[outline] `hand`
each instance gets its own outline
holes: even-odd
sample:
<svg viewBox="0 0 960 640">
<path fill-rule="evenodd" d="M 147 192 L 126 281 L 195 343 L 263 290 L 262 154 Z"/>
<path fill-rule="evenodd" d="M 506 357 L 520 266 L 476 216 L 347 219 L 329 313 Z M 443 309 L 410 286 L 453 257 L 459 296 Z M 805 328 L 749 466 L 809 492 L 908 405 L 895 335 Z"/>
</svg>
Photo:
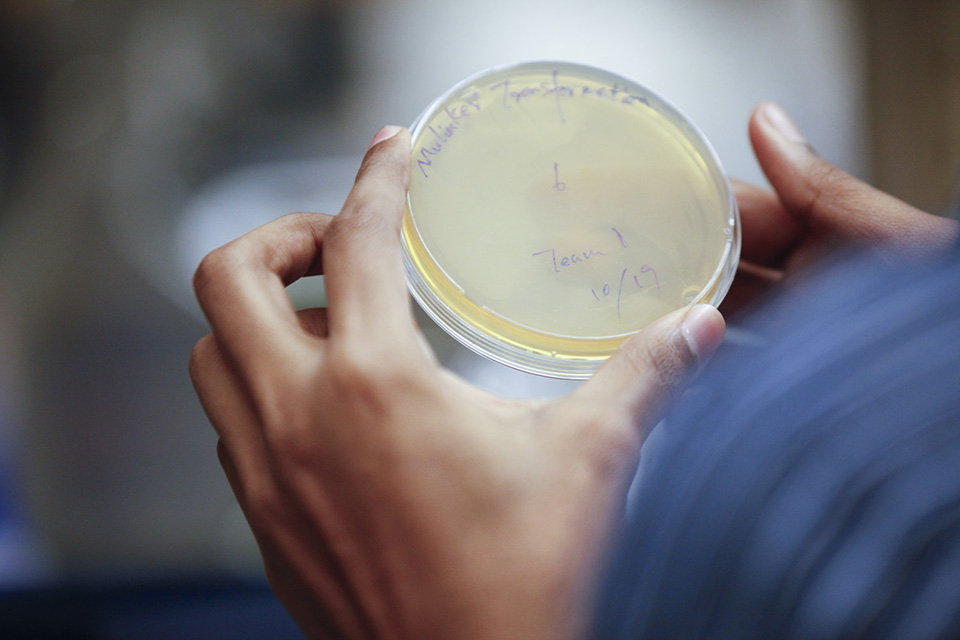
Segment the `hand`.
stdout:
<svg viewBox="0 0 960 640">
<path fill-rule="evenodd" d="M 955 242 L 960 231 L 957 221 L 932 215 L 915 208 L 858 180 L 820 157 L 805 141 L 797 126 L 777 104 L 765 103 L 758 106 L 750 118 L 749 132 L 754 151 L 773 191 L 738 182 L 733 185 L 740 210 L 742 225 L 742 253 L 740 267 L 732 288 L 720 309 L 730 312 L 742 307 L 785 276 L 798 271 L 835 246 L 865 245 L 875 247 L 898 259 L 923 259 L 942 253 Z"/>
<path fill-rule="evenodd" d="M 670 398 L 721 342 L 725 326 L 717 310 L 701 305 L 665 317 L 628 341 L 594 376 L 569 397 L 551 402 L 498 399 L 443 370 L 424 343 L 414 322 L 405 285 L 398 233 L 410 168 L 408 131 L 386 127 L 373 141 L 340 216 L 296 213 L 260 228 L 207 256 L 195 275 L 195 290 L 214 332 L 195 346 L 190 372 L 202 403 L 218 434 L 220 461 L 258 542 L 271 585 L 308 637 L 560 639 L 576 637 L 588 623 L 590 595 L 612 523 L 620 512 L 643 438 Z M 300 276 L 324 273 L 329 307 L 295 312 L 283 288 Z"/>
</svg>

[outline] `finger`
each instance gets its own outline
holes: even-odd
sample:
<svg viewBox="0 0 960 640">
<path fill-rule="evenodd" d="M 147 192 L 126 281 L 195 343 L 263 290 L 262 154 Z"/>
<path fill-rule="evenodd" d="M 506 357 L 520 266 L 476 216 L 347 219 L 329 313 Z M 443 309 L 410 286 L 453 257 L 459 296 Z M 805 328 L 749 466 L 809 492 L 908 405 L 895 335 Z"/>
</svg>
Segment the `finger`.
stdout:
<svg viewBox="0 0 960 640">
<path fill-rule="evenodd" d="M 771 191 L 740 181 L 731 181 L 739 209 L 741 222 L 741 257 L 745 260 L 767 266 L 779 266 L 792 249 L 800 242 L 807 232 L 784 208 L 776 194 Z"/>
<path fill-rule="evenodd" d="M 320 214 L 290 214 L 256 229 L 213 252 L 204 258 L 194 277 L 194 286 L 197 298 L 218 340 L 220 346 L 248 381 L 257 380 L 256 372 L 267 370 L 286 370 L 291 362 L 302 361 L 312 338 L 302 328 L 285 288 L 291 282 L 308 273 L 313 272 L 320 257 L 322 240 L 332 217 Z"/>
<path fill-rule="evenodd" d="M 933 253 L 949 248 L 957 236 L 957 223 L 919 210 L 860 181 L 820 157 L 804 139 L 797 126 L 780 106 L 773 103 L 763 103 L 755 110 L 750 122 L 750 138 L 760 165 L 787 211 L 800 224 L 818 234 L 835 235 L 845 240 L 878 244 L 917 255 Z"/>
<path fill-rule="evenodd" d="M 197 343 L 192 352 L 189 365 L 190 376 L 202 406 L 220 439 L 220 446 L 239 470 L 235 477 L 255 478 L 262 482 L 269 478 L 270 474 L 264 437 L 259 427 L 256 411 L 239 378 L 225 358 L 214 335 L 208 335 Z M 238 494 L 242 491 L 240 485 L 234 485 L 234 491 Z"/>
<path fill-rule="evenodd" d="M 360 609 L 355 594 L 344 586 L 349 585 L 343 572 L 339 571 L 328 542 L 315 534 L 300 512 L 290 507 L 284 487 L 273 483 L 271 478 L 254 478 L 262 487 L 257 489 L 260 495 L 251 495 L 249 478 L 237 465 L 236 456 L 220 441 L 217 448 L 218 459 L 258 545 L 270 586 L 308 637 L 330 637 L 336 629 L 346 633 L 346 637 L 373 637 L 373 633 L 355 613 Z M 309 593 L 317 594 L 317 601 L 308 601 L 303 596 Z M 309 542 L 304 545 L 303 534 L 309 535 Z M 305 570 L 304 563 L 310 563 Z"/>
<path fill-rule="evenodd" d="M 325 240 L 323 260 L 329 323 L 332 336 L 360 335 L 366 340 L 385 336 L 412 335 L 414 324 L 407 291 L 400 240 L 400 226 L 406 200 L 410 166 L 409 133 L 404 129 L 392 127 L 381 130 L 363 161 L 355 183 L 340 214 L 332 225 Z"/>
<path fill-rule="evenodd" d="M 583 385 L 573 394 L 580 399 L 587 399 L 609 406 L 621 404 L 632 414 L 639 429 L 644 432 L 659 419 L 660 414 L 674 396 L 692 376 L 701 369 L 723 340 L 725 325 L 723 318 L 716 309 L 708 305 L 697 305 L 673 312 L 647 327 L 624 343 L 612 357 Z"/>
<path fill-rule="evenodd" d="M 298 611 L 299 620 L 308 626 L 319 623 L 325 614 L 338 619 L 340 629 L 356 629 L 352 637 L 367 637 L 372 635 L 352 613 L 358 610 L 355 594 L 347 587 L 349 583 L 329 549 L 329 543 L 310 529 L 310 525 L 296 509 L 290 509 L 288 500 L 295 492 L 278 474 L 252 404 L 244 393 L 242 384 L 219 349 L 215 338 L 211 335 L 200 340 L 191 355 L 190 373 L 204 409 L 218 434 L 217 455 L 226 477 L 258 543 L 267 568 L 287 567 L 286 558 L 309 559 L 315 564 L 306 581 L 292 588 L 295 595 L 284 603 Z M 299 610 L 296 595 L 309 591 L 323 594 L 322 601 L 328 605 L 326 612 Z M 299 574 L 274 570 L 270 584 L 282 594 L 290 581 L 301 581 Z M 305 532 L 309 534 L 309 545 L 304 545 L 300 535 Z"/>
</svg>

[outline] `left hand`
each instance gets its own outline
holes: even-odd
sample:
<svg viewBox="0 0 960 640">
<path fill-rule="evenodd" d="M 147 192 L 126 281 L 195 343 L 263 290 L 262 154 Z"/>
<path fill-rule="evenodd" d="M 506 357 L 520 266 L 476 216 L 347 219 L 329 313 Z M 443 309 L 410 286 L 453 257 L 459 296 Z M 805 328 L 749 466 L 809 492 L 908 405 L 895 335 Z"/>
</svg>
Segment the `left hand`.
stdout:
<svg viewBox="0 0 960 640">
<path fill-rule="evenodd" d="M 749 136 L 758 161 L 773 189 L 769 190 L 736 181 L 732 182 L 742 221 L 742 251 L 738 274 L 721 309 L 728 314 L 748 304 L 783 279 L 797 273 L 837 247 L 869 247 L 882 251 L 893 260 L 923 260 L 941 254 L 956 242 L 960 229 L 958 222 L 924 212 L 857 179 L 819 156 L 805 140 L 796 124 L 779 105 L 767 102 L 758 106 L 749 120 Z"/>
<path fill-rule="evenodd" d="M 257 540 L 272 587 L 308 637 L 559 639 L 577 637 L 588 624 L 590 597 L 611 526 L 621 509 L 642 441 L 665 405 L 722 341 L 724 322 L 716 309 L 700 306 L 670 314 L 633 337 L 587 382 L 569 397 L 550 402 L 505 400 L 479 390 L 441 367 L 422 340 L 409 306 L 398 233 L 410 169 L 408 132 L 384 129 L 369 150 L 340 216 L 294 214 L 262 227 L 210 254 L 197 271 L 194 288 L 214 331 L 195 346 L 190 369 L 199 397 L 219 436 L 220 460 Z M 283 287 L 312 273 L 324 273 L 329 308 L 295 312 Z"/>
</svg>

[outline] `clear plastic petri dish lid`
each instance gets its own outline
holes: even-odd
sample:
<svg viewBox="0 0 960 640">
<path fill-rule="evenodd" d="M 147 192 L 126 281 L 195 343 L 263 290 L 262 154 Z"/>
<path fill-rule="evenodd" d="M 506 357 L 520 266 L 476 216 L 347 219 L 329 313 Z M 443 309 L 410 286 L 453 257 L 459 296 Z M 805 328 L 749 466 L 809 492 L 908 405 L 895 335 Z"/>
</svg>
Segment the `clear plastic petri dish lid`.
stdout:
<svg viewBox="0 0 960 640">
<path fill-rule="evenodd" d="M 640 84 L 600 69 L 571 63 L 539 61 L 492 68 L 460 82 L 428 106 L 412 126 L 412 169 L 402 235 L 408 282 L 413 296 L 434 321 L 465 346 L 495 361 L 534 374 L 573 379 L 586 378 L 629 336 L 670 311 L 696 303 L 720 304 L 736 272 L 740 246 L 739 215 L 730 184 L 712 147 L 697 127 L 668 102 Z"/>
</svg>

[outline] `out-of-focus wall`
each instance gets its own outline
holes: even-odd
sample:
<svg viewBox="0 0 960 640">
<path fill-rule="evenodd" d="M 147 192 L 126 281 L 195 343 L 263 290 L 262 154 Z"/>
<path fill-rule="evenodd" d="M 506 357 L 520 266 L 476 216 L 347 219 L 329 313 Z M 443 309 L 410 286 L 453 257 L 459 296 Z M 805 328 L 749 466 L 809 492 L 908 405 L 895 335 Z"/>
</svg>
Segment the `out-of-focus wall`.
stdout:
<svg viewBox="0 0 960 640">
<path fill-rule="evenodd" d="M 960 3 L 950 0 L 862 0 L 865 31 L 868 44 L 868 86 L 870 123 L 870 177 L 876 186 L 927 211 L 944 214 L 960 215 Z"/>
<path fill-rule="evenodd" d="M 214 439 L 186 377 L 186 361 L 193 342 L 206 331 L 190 295 L 189 274 L 197 255 L 177 250 L 185 234 L 202 246 L 299 207 L 330 210 L 349 184 L 352 168 L 379 125 L 410 122 L 431 99 L 463 77 L 486 67 L 525 58 L 561 58 L 602 66 L 642 82 L 670 99 L 703 128 L 732 175 L 761 182 L 746 139 L 746 116 L 757 101 L 773 98 L 788 106 L 821 154 L 858 174 L 865 173 L 861 26 L 853 3 L 822 0 L 596 0 L 588 2 L 497 0 L 473 4 L 418 0 L 370 0 L 351 3 L 102 0 L 95 2 L 13 3 L 28 8 L 0 15 L 0 104 L 0 302 L 17 327 L 18 363 L 3 379 L 15 378 L 19 458 L 26 463 L 24 502 L 50 560 L 63 574 L 258 571 L 255 548 L 215 460 Z M 204 224 L 191 226 L 192 216 L 211 213 L 211 203 L 223 203 Z M 333 175 L 328 191 L 316 186 Z"/>
<path fill-rule="evenodd" d="M 62 577 L 123 573 L 170 574 L 257 569 L 253 545 L 216 462 L 214 436 L 199 407 L 185 371 L 191 346 L 206 330 L 190 300 L 189 275 L 180 277 L 170 238 L 185 202 L 213 176 L 254 159 L 324 155 L 337 151 L 336 105 L 347 70 L 343 41 L 344 10 L 329 3 L 268 3 L 213 0 L 50 2 L 4 4 L 0 14 L 0 146 L 0 285 L 0 299 L 18 359 L 0 363 L 17 383 L 1 428 L 14 430 L 6 416 L 15 415 L 22 502 L 47 561 L 36 564 Z M 271 218 L 286 212 L 280 209 L 262 214 Z"/>
<path fill-rule="evenodd" d="M 489 66 L 524 59 L 568 59 L 608 68 L 643 83 L 672 101 L 704 130 L 731 174 L 750 180 L 762 180 L 746 139 L 746 119 L 755 103 L 771 98 L 784 103 L 822 154 L 858 175 L 865 171 L 863 100 L 864 62 L 860 24 L 855 3 L 823 0 L 690 0 L 682 3 L 668 0 L 598 0 L 588 3 L 564 0 L 547 3 L 530 0 L 491 0 L 478 4 L 449 3 L 438 0 L 409 0 L 402 2 L 367 2 L 359 15 L 353 44 L 359 72 L 353 92 L 354 126 L 362 127 L 364 135 L 379 122 L 400 120 L 401 125 L 410 122 L 425 105 L 425 97 L 437 95 L 459 79 Z"/>
</svg>

